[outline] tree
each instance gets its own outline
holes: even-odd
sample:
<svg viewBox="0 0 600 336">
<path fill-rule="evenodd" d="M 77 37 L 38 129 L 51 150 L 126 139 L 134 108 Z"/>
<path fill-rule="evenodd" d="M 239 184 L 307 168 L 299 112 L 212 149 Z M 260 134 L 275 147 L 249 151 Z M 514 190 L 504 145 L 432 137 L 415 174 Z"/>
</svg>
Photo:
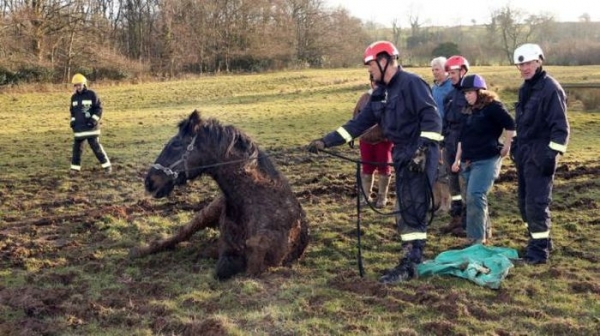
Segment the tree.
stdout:
<svg viewBox="0 0 600 336">
<path fill-rule="evenodd" d="M 510 6 L 505 4 L 505 6 L 491 13 L 491 23 L 487 27 L 491 33 L 499 35 L 501 43 L 501 49 L 510 63 L 512 63 L 513 50 L 519 45 L 527 42 L 534 36 L 541 38 L 544 36 L 536 36 L 536 33 L 546 27 L 550 27 L 554 21 L 553 17 L 546 15 L 531 15 L 526 18 L 526 13 Z"/>
<path fill-rule="evenodd" d="M 460 55 L 461 53 L 458 47 L 458 45 L 452 42 L 446 42 L 439 44 L 432 52 L 432 57 L 436 57 L 440 56 L 449 57 L 453 55 Z"/>
</svg>

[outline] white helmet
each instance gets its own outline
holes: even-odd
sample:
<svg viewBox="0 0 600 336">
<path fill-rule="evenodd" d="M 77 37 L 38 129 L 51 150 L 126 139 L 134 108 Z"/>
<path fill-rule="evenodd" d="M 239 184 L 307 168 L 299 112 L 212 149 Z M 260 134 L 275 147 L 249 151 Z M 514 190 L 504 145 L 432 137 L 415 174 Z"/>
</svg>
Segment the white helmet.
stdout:
<svg viewBox="0 0 600 336">
<path fill-rule="evenodd" d="M 541 47 L 537 44 L 527 43 L 522 45 L 515 49 L 514 54 L 514 64 L 520 64 L 531 61 L 536 60 L 544 60 L 544 56 Z"/>
</svg>

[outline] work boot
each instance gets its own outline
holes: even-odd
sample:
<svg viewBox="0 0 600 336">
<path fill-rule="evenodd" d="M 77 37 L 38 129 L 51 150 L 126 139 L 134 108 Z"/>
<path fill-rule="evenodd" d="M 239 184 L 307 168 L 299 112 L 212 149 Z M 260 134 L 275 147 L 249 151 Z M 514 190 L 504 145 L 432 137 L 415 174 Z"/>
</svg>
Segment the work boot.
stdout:
<svg viewBox="0 0 600 336">
<path fill-rule="evenodd" d="M 70 169 L 69 171 L 69 175 L 71 176 L 75 176 L 79 174 L 81 172 L 78 170 L 74 169 Z"/>
<path fill-rule="evenodd" d="M 522 259 L 525 263 L 533 265 L 540 264 L 546 264 L 549 258 L 550 253 L 550 249 L 552 244 L 550 239 L 530 239 L 526 249 L 525 255 Z"/>
<path fill-rule="evenodd" d="M 111 175 L 112 173 L 112 167 L 110 166 L 105 168 L 104 168 L 106 176 L 107 175 Z"/>
<path fill-rule="evenodd" d="M 373 175 L 371 174 L 361 174 L 362 188 L 367 196 L 367 198 L 365 198 L 365 196 L 362 191 L 359 191 L 359 196 L 361 200 L 361 205 L 365 206 L 366 205 L 372 202 L 373 200 L 371 196 L 373 184 Z"/>
<path fill-rule="evenodd" d="M 379 209 L 384 208 L 387 204 L 388 201 L 387 196 L 388 194 L 391 177 L 391 175 L 379 175 L 378 188 L 378 192 L 377 199 L 375 207 Z"/>
<path fill-rule="evenodd" d="M 451 235 L 462 237 L 466 232 L 463 227 L 463 220 L 461 215 L 457 215 L 459 216 L 453 216 L 447 226 L 441 228 L 441 233 L 446 234 L 453 234 Z"/>
<path fill-rule="evenodd" d="M 390 284 L 407 281 L 418 276 L 417 267 L 422 261 L 422 253 L 426 243 L 426 240 L 416 240 L 409 243 L 407 242 L 403 242 L 402 247 L 402 257 L 398 265 L 394 268 L 386 272 L 379 280 L 380 283 L 386 284 Z"/>
<path fill-rule="evenodd" d="M 379 278 L 379 282 L 383 284 L 393 284 L 410 280 L 417 277 L 418 275 L 416 268 L 416 264 L 410 261 L 408 257 L 404 257 L 397 266 L 385 273 L 386 274 Z"/>
</svg>

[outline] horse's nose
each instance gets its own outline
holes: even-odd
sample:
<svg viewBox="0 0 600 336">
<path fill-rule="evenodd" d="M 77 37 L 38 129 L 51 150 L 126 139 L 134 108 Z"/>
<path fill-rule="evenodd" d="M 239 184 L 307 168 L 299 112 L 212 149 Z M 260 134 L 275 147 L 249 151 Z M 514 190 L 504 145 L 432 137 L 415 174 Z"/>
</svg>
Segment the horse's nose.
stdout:
<svg viewBox="0 0 600 336">
<path fill-rule="evenodd" d="M 148 177 L 147 176 L 144 183 L 146 191 L 151 192 L 155 189 L 154 188 L 152 180 Z"/>
</svg>

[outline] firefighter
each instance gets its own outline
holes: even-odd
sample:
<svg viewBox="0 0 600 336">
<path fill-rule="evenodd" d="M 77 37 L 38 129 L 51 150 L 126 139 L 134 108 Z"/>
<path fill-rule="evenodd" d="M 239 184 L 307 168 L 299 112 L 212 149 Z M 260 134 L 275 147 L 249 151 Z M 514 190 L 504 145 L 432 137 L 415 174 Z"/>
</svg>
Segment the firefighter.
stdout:
<svg viewBox="0 0 600 336">
<path fill-rule="evenodd" d="M 555 172 L 558 158 L 566 152 L 570 129 L 566 114 L 566 95 L 560 84 L 543 69 L 542 65 L 545 58 L 542 50 L 538 44 L 526 43 L 514 50 L 514 62 L 524 81 L 519 90 L 516 108 L 516 137 L 513 141 L 512 157 L 517 167 L 518 181 L 518 203 L 522 219 L 526 222 L 530 237 L 523 260 L 530 264 L 543 264 L 547 262 L 550 254 L 552 243 L 550 234 L 551 220 L 549 208 Z"/>
<path fill-rule="evenodd" d="M 446 227 L 442 228 L 442 232 L 447 233 L 454 233 L 462 236 L 466 227 L 466 213 L 465 204 L 462 198 L 460 176 L 457 172 L 452 172 L 452 165 L 455 159 L 457 151 L 458 137 L 461 131 L 464 119 L 466 116 L 463 112 L 467 106 L 467 104 L 464 94 L 461 89 L 461 83 L 463 78 L 469 70 L 469 63 L 467 59 L 460 55 L 456 55 L 448 58 L 445 64 L 446 70 L 452 83 L 453 88 L 446 96 L 444 100 L 444 108 L 443 129 L 442 134 L 444 138 L 443 145 L 443 159 L 449 182 L 449 186 L 451 197 L 450 213 L 451 221 Z"/>
<path fill-rule="evenodd" d="M 431 191 L 432 184 L 435 179 L 439 155 L 438 143 L 441 139 L 441 120 L 429 86 L 422 78 L 403 69 L 398 61 L 399 52 L 393 44 L 387 41 L 377 41 L 368 46 L 364 53 L 363 61 L 369 73 L 377 83 L 377 89 L 372 93 L 370 101 L 355 118 L 349 121 L 343 126 L 319 139 L 312 141 L 308 146 L 309 151 L 315 153 L 322 149 L 347 143 L 377 124 L 381 126 L 384 136 L 393 143 L 392 159 L 396 176 L 397 204 L 401 214 L 401 219 L 397 219 L 401 238 L 402 251 L 399 264 L 379 279 L 381 283 L 390 284 L 408 280 L 416 276 L 416 265 L 421 263 L 427 237 L 427 212 L 431 204 L 431 199 L 424 199 Z M 415 199 L 406 198 L 401 189 Z M 428 183 L 416 183 L 425 180 L 421 177 L 426 177 Z"/>
<path fill-rule="evenodd" d="M 99 141 L 100 131 L 99 122 L 102 116 L 102 107 L 101 102 L 96 93 L 87 87 L 87 80 L 83 75 L 78 73 L 73 76 L 71 81 L 74 86 L 75 91 L 71 97 L 70 116 L 71 114 L 70 125 L 74 133 L 74 139 L 70 172 L 72 174 L 78 173 L 81 169 L 81 157 L 84 141 L 87 141 L 106 173 L 110 174 L 112 170 L 110 161 L 103 147 Z"/>
</svg>

